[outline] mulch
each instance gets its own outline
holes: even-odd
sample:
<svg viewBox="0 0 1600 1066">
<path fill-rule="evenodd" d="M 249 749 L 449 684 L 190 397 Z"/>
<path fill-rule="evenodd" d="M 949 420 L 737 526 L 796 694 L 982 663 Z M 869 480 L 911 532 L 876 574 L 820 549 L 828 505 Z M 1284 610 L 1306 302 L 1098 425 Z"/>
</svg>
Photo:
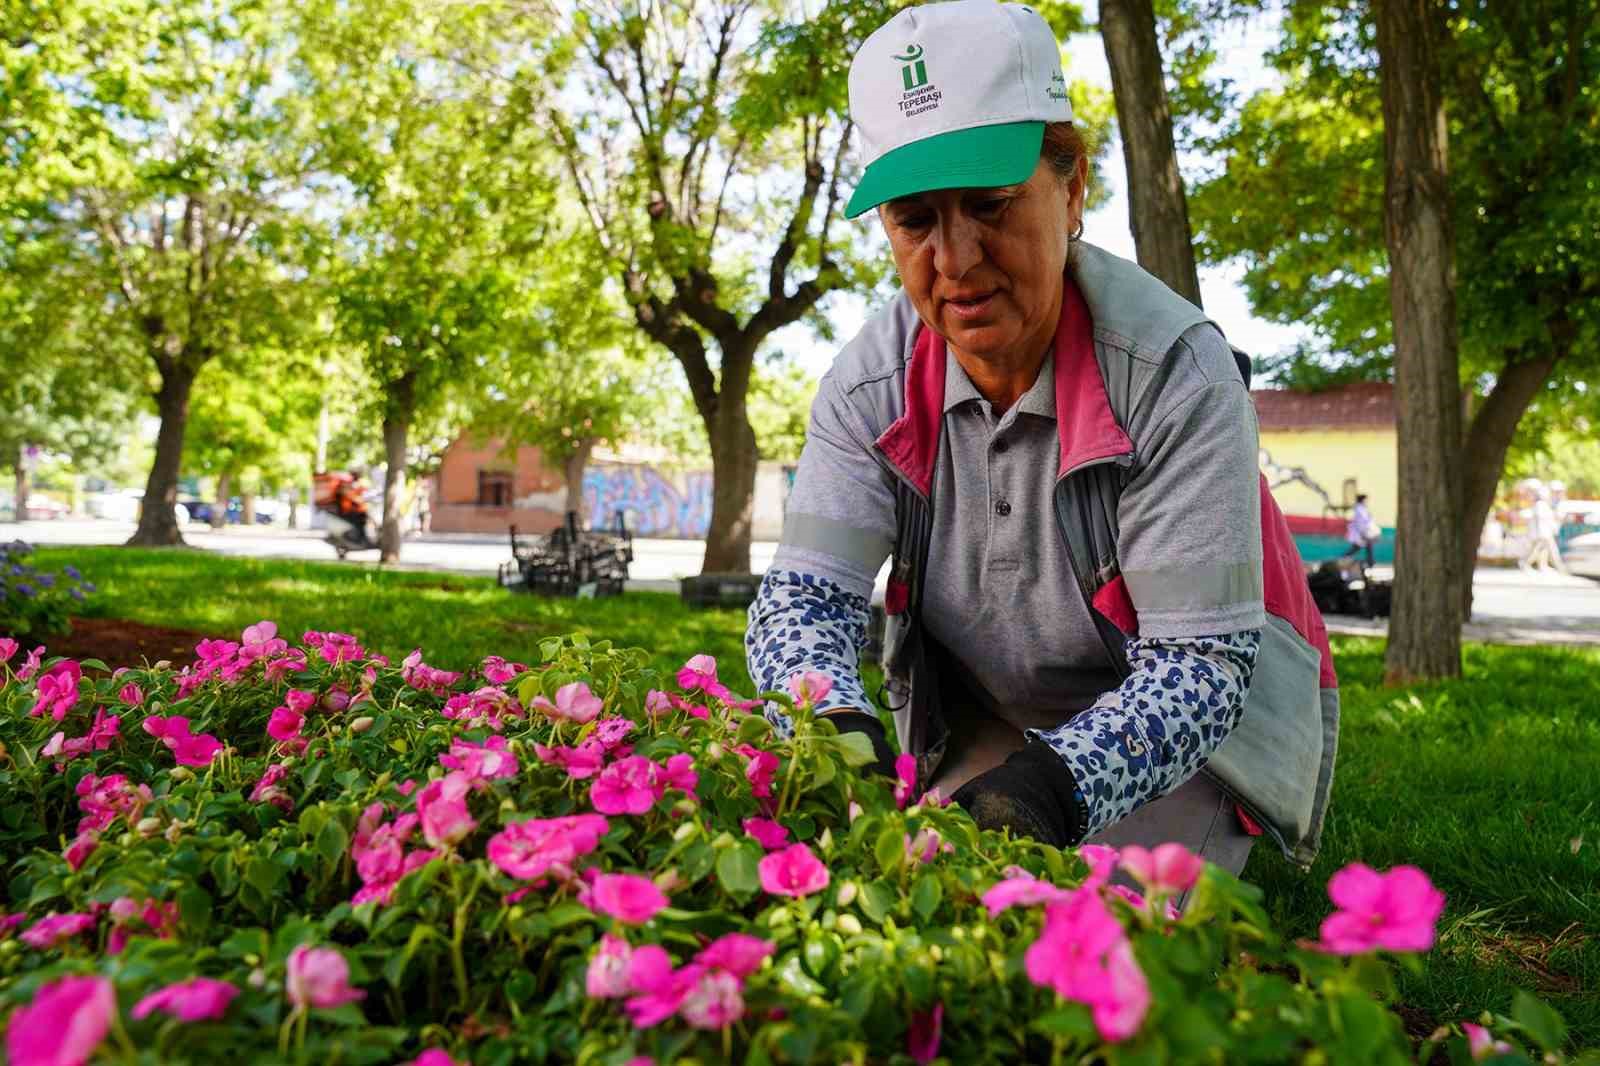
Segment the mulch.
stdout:
<svg viewBox="0 0 1600 1066">
<path fill-rule="evenodd" d="M 50 656 L 61 655 L 80 660 L 87 658 L 99 659 L 110 667 L 135 666 L 166 660 L 176 669 L 193 664 L 196 658 L 194 650 L 197 643 L 215 635 L 121 619 L 73 617 L 70 634 L 37 641 L 22 641 L 24 648 L 43 642 Z"/>
</svg>

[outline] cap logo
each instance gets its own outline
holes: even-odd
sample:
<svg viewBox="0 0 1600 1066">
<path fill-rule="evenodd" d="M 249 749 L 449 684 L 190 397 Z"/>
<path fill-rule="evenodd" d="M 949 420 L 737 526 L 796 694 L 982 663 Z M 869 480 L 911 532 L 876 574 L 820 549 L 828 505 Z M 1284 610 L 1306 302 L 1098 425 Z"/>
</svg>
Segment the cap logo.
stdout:
<svg viewBox="0 0 1600 1066">
<path fill-rule="evenodd" d="M 928 78 L 925 63 L 922 58 L 924 53 L 921 46 L 914 44 L 908 47 L 905 55 L 894 55 L 893 58 L 903 64 L 901 70 L 904 89 L 908 92 L 927 84 Z"/>
</svg>

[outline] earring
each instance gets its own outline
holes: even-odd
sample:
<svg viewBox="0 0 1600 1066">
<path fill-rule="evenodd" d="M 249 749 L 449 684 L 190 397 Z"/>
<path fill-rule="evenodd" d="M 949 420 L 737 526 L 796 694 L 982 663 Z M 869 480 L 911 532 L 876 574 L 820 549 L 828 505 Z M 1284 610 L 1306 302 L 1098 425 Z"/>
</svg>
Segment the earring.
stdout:
<svg viewBox="0 0 1600 1066">
<path fill-rule="evenodd" d="M 1073 231 L 1068 235 L 1069 242 L 1075 243 L 1081 240 L 1086 226 L 1081 215 Z"/>
</svg>

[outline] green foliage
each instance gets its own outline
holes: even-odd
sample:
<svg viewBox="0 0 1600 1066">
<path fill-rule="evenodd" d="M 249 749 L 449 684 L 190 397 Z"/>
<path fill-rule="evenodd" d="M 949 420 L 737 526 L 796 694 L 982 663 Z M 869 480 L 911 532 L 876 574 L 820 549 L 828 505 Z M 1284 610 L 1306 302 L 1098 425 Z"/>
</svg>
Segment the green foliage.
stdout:
<svg viewBox="0 0 1600 1066">
<path fill-rule="evenodd" d="M 904 1054 L 914 1014 L 942 1004 L 945 1019 L 938 1052 L 953 1061 L 1215 1062 L 1274 1063 L 1311 1048 L 1331 1061 L 1410 1062 L 1388 965 L 1374 957 L 1332 958 L 1280 937 L 1260 907 L 1260 892 L 1214 869 L 1204 875 L 1180 921 L 1113 899 L 1111 912 L 1151 990 L 1151 1004 L 1132 1038 L 1109 1045 L 1088 1013 L 1028 979 L 1025 958 L 1042 925 L 1038 907 L 987 914 L 980 894 L 1018 869 L 1066 887 L 1079 882 L 1083 868 L 1071 853 L 977 829 L 960 808 L 895 804 L 887 784 L 852 772 L 828 725 L 795 708 L 793 736 L 780 738 L 712 698 L 709 719 L 643 710 L 648 691 L 670 683 L 644 668 L 647 654 L 581 638 L 544 640 L 535 668 L 513 683 L 522 702 L 494 714 L 465 711 L 473 698 L 421 691 L 393 665 L 308 652 L 308 663 L 270 681 L 261 661 L 196 684 L 152 667 L 92 678 L 62 721 L 30 717 L 32 682 L 0 689 L 0 739 L 14 758 L 0 774 L 0 852 L 7 857 L 10 904 L 34 919 L 124 900 L 175 906 L 164 936 L 113 909 L 87 933 L 43 950 L 12 940 L 0 955 L 0 999 L 20 1007 L 49 979 L 92 972 L 113 981 L 122 1009 L 157 988 L 202 973 L 240 990 L 221 1023 L 171 1025 L 159 1017 L 120 1020 L 119 1044 L 172 1063 L 201 1062 L 218 1054 L 297 1061 L 394 1062 L 434 1045 L 483 1064 L 541 1059 L 609 1064 L 639 1053 L 664 1061 L 889 1062 Z M 591 784 L 539 759 L 535 744 L 580 741 L 595 730 L 521 709 L 580 679 L 604 701 L 607 716 L 631 720 L 634 754 L 660 762 L 687 753 L 698 775 L 693 798 L 670 790 L 640 815 L 611 815 L 599 848 L 579 864 L 656 876 L 670 903 L 642 926 L 623 926 L 586 904 L 579 884 L 549 878 L 531 885 L 508 874 L 487 846 L 508 824 L 591 809 Z M 742 981 L 743 1023 L 705 1032 L 676 1017 L 644 1029 L 585 993 L 585 974 L 602 933 L 661 947 L 685 963 L 708 939 L 738 931 L 770 943 L 772 958 Z M 442 755 L 497 736 L 518 764 L 509 776 L 489 776 L 463 797 L 472 822 L 374 902 L 352 903 L 378 822 L 416 806 Z M 740 824 L 760 812 L 781 823 L 828 866 L 828 885 L 794 898 L 766 891 L 762 854 Z M 338 1008 L 296 1008 L 285 992 L 290 952 L 309 944 L 336 949 L 365 998 Z M 59 851 L 86 811 L 78 791 L 89 773 L 149 786 L 149 793 L 96 830 L 92 846 L 70 866 Z M 51 731 L 81 732 L 99 705 L 119 707 L 124 727 L 111 747 L 55 765 L 35 755 Z M 175 767 L 169 748 L 139 724 L 175 714 L 227 746 L 201 767 Z M 313 708 L 301 727 L 307 750 L 288 755 L 265 732 L 290 687 L 348 709 Z M 779 760 L 765 805 L 753 794 L 739 738 Z M 1518 1000 L 1514 1023 L 1537 1041 L 1558 1039 L 1561 1023 L 1539 1004 Z M 278 804 L 253 794 L 269 764 L 284 767 Z M 118 954 L 104 948 L 115 924 L 130 937 Z M 458 687 L 489 693 L 476 673 Z M 117 695 L 128 684 L 139 688 L 136 706 Z"/>
</svg>

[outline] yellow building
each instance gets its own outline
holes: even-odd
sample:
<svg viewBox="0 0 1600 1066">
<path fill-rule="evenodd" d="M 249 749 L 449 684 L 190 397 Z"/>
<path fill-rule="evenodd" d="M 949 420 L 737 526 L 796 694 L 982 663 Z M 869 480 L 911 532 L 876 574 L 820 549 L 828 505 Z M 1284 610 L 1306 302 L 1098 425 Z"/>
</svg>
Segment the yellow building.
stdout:
<svg viewBox="0 0 1600 1066">
<path fill-rule="evenodd" d="M 1374 517 L 1389 533 L 1395 522 L 1398 497 L 1397 442 L 1393 386 L 1386 383 L 1357 383 L 1315 393 L 1276 389 L 1251 390 L 1260 429 L 1260 463 L 1281 509 L 1290 519 L 1299 542 L 1302 534 L 1341 538 L 1356 494 L 1365 494 Z M 1302 540 L 1302 554 L 1321 556 L 1322 552 L 1309 552 Z"/>
</svg>

